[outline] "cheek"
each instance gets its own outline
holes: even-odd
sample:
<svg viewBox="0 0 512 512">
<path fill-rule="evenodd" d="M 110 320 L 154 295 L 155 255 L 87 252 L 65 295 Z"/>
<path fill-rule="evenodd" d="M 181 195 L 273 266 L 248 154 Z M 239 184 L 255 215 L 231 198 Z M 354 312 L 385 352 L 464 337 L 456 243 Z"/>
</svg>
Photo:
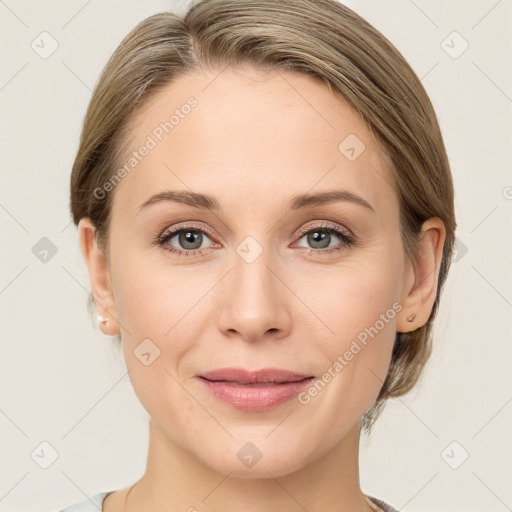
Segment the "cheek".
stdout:
<svg viewBox="0 0 512 512">
<path fill-rule="evenodd" d="M 330 338 L 330 346 L 335 338 L 342 342 L 356 337 L 367 328 L 371 327 L 384 314 L 388 313 L 385 326 L 379 323 L 380 329 L 389 331 L 394 328 L 396 313 L 393 306 L 400 297 L 400 269 L 382 260 L 378 262 L 367 261 L 364 265 L 359 262 L 355 264 L 348 263 L 342 266 L 318 270 L 316 275 L 310 271 L 307 275 L 299 272 L 295 280 L 295 289 L 309 310 L 304 313 L 310 316 L 313 312 L 317 319 L 319 337 Z"/>
<path fill-rule="evenodd" d="M 359 264 L 338 269 L 316 281 L 324 284 L 320 287 L 314 288 L 306 284 L 315 281 L 309 276 L 305 278 L 304 285 L 307 290 L 307 306 L 317 314 L 320 320 L 316 321 L 319 326 L 317 342 L 322 354 L 325 370 L 320 379 L 329 390 L 326 402 L 335 412 L 342 403 L 344 408 L 358 408 L 361 414 L 373 403 L 384 381 L 390 363 L 392 350 L 396 335 L 396 317 L 402 307 L 398 300 L 400 296 L 400 267 L 382 259 L 366 266 Z M 323 394 L 323 383 L 318 383 L 319 394 Z"/>
<path fill-rule="evenodd" d="M 169 359 L 169 350 L 163 350 L 160 356 L 147 366 L 131 354 L 128 345 L 124 345 L 125 357 L 132 387 L 140 402 L 151 418 L 163 427 L 168 437 L 173 441 L 179 443 L 181 437 L 185 435 L 191 424 L 195 423 L 200 419 L 205 425 L 208 420 L 200 407 L 186 390 L 186 383 L 181 384 L 176 374 L 176 370 Z"/>
<path fill-rule="evenodd" d="M 396 332 L 395 325 L 396 309 L 392 307 L 370 309 L 367 303 L 357 318 L 348 316 L 346 322 L 339 318 L 337 325 L 339 330 L 336 338 L 322 343 L 322 358 L 325 362 L 323 371 L 300 398 L 301 403 L 313 410 L 315 417 L 324 419 L 326 424 L 330 424 L 331 428 L 325 439 L 327 443 L 334 443 L 366 412 L 376 399 L 383 385 L 389 366 Z"/>
<path fill-rule="evenodd" d="M 113 261 L 113 283 L 116 294 L 116 305 L 120 319 L 130 333 L 136 332 L 138 336 L 154 336 L 159 339 L 171 337 L 173 329 L 179 329 L 182 323 L 187 323 L 187 312 L 196 306 L 207 291 L 215 284 L 213 276 L 198 267 L 192 268 L 186 265 L 178 265 L 168 262 L 164 256 L 157 253 L 163 249 L 155 248 L 151 256 L 144 255 L 138 250 L 130 251 L 128 247 L 122 256 Z"/>
</svg>

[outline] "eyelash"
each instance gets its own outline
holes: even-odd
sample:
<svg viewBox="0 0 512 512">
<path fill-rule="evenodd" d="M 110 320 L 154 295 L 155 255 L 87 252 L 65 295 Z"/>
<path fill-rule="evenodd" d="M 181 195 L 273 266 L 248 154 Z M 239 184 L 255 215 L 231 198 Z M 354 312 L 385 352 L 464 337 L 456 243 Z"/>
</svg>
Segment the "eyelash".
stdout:
<svg viewBox="0 0 512 512">
<path fill-rule="evenodd" d="M 347 232 L 339 228 L 338 225 L 328 222 L 324 222 L 319 225 L 300 229 L 297 235 L 300 239 L 305 235 L 311 232 L 320 231 L 335 235 L 343 241 L 336 246 L 328 249 L 307 249 L 309 254 L 330 254 L 343 251 L 355 242 L 355 237 Z M 176 235 L 183 231 L 189 231 L 200 232 L 207 235 L 208 237 L 213 238 L 207 231 L 191 224 L 189 224 L 170 231 L 166 231 L 155 239 L 154 243 L 171 253 L 187 257 L 202 256 L 206 250 L 197 249 L 191 250 L 181 250 L 164 245 Z"/>
</svg>

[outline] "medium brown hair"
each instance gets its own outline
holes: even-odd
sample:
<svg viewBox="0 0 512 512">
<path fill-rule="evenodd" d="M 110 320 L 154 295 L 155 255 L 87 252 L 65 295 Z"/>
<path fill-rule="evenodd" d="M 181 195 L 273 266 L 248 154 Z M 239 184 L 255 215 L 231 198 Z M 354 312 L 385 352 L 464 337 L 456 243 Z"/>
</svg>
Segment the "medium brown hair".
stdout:
<svg viewBox="0 0 512 512">
<path fill-rule="evenodd" d="M 446 233 L 435 301 L 428 322 L 410 333 L 397 333 L 387 376 L 375 402 L 363 417 L 363 428 L 368 433 L 387 399 L 407 393 L 418 380 L 432 349 L 432 325 L 438 309 L 440 294 L 450 266 L 455 234 L 454 193 L 449 163 L 435 111 L 420 80 L 401 54 L 379 31 L 350 9 L 335 0 L 202 0 L 193 2 L 183 17 L 170 12 L 158 13 L 142 21 L 124 38 L 107 63 L 94 89 L 85 117 L 78 150 L 72 169 L 70 205 L 73 220 L 76 226 L 82 217 L 89 217 L 96 229 L 96 240 L 108 259 L 108 234 L 113 192 L 98 200 L 93 192 L 104 185 L 115 173 L 130 141 L 131 121 L 158 91 L 180 77 L 200 69 L 219 69 L 247 65 L 264 70 L 294 70 L 319 79 L 343 98 L 355 109 L 377 141 L 394 175 L 394 188 L 399 199 L 401 235 L 406 256 L 413 260 L 417 255 L 419 236 L 423 222 L 432 217 L 439 217 L 445 223 Z"/>
</svg>

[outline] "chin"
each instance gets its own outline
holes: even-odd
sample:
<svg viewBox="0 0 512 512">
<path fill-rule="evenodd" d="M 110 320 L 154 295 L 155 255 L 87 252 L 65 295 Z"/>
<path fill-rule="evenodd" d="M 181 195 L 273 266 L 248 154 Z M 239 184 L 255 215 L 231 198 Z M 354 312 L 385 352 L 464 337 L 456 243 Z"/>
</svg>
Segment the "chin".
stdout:
<svg viewBox="0 0 512 512">
<path fill-rule="evenodd" d="M 277 442 L 255 436 L 253 441 L 248 441 L 246 435 L 243 440 L 235 439 L 231 440 L 231 445 L 226 447 L 212 446 L 215 451 L 208 451 L 208 460 L 204 460 L 204 452 L 202 458 L 202 462 L 218 472 L 242 479 L 265 479 L 284 476 L 296 471 L 308 463 L 307 450 L 304 446 L 299 447 L 281 442 Z"/>
<path fill-rule="evenodd" d="M 290 474 L 299 469 L 302 466 L 297 461 L 267 460 L 264 462 L 261 458 L 253 467 L 244 467 L 242 464 L 230 461 L 220 465 L 221 466 L 214 465 L 212 468 L 221 473 L 227 474 L 231 477 L 248 480 L 253 479 L 268 479 L 272 477 L 282 477 Z"/>
</svg>

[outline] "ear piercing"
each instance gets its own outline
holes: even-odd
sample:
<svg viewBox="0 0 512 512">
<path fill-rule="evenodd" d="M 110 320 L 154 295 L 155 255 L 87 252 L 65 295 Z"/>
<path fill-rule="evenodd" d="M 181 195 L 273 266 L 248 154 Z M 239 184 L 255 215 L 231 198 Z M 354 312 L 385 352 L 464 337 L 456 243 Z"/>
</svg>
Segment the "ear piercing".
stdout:
<svg viewBox="0 0 512 512">
<path fill-rule="evenodd" d="M 98 322 L 101 323 L 108 323 L 108 319 L 102 316 L 99 316 L 98 314 Z M 414 313 L 407 317 L 407 321 L 409 322 L 413 322 L 416 317 L 416 316 Z"/>
</svg>

